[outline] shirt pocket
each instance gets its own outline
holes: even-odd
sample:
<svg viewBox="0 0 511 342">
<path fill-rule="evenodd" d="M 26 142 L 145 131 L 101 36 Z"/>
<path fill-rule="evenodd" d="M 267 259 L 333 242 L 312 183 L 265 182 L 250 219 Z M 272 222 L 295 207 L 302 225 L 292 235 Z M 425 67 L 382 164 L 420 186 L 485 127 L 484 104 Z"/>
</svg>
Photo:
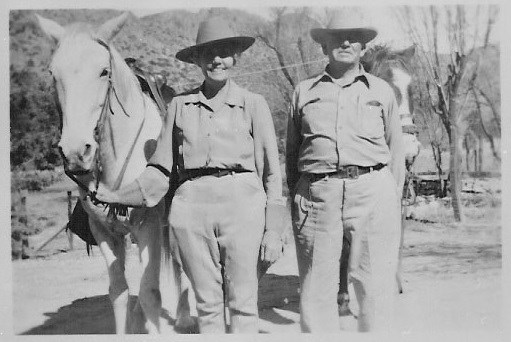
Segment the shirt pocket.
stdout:
<svg viewBox="0 0 511 342">
<path fill-rule="evenodd" d="M 376 100 L 371 100 L 373 101 L 368 101 L 361 104 L 359 120 L 360 125 L 359 126 L 361 130 L 361 135 L 368 138 L 375 139 L 382 138 L 384 135 L 384 111 L 383 106 L 380 102 Z"/>
<path fill-rule="evenodd" d="M 315 134 L 320 134 L 328 136 L 333 136 L 335 133 L 337 106 L 336 102 L 331 99 L 327 98 L 322 99 L 318 98 L 314 98 L 304 103 L 300 108 L 302 135 Z"/>
</svg>

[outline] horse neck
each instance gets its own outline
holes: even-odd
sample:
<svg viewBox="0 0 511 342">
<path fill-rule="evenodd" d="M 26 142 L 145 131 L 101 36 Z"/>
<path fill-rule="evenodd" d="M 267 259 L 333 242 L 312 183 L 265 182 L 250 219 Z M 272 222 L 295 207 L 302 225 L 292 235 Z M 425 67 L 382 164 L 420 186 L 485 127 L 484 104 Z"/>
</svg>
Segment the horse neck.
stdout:
<svg viewBox="0 0 511 342">
<path fill-rule="evenodd" d="M 120 105 L 115 95 L 111 93 L 111 104 L 113 115 L 108 110 L 99 150 L 99 162 L 101 166 L 100 182 L 111 188 L 115 186 L 121 174 L 122 181 L 119 187 L 132 181 L 145 169 L 146 161 L 144 153 L 144 147 L 149 139 L 155 139 L 161 128 L 161 122 L 157 108 L 147 96 L 141 92 L 136 83 L 133 83 L 129 96 L 125 96 L 126 102 Z"/>
</svg>

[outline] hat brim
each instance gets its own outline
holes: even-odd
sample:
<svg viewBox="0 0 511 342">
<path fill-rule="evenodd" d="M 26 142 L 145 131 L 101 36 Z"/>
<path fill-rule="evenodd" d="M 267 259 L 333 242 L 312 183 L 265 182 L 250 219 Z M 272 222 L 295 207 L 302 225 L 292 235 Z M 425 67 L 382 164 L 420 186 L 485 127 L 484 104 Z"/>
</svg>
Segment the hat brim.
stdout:
<svg viewBox="0 0 511 342">
<path fill-rule="evenodd" d="M 364 27 L 360 28 L 354 28 L 332 29 L 317 28 L 311 30 L 310 33 L 313 40 L 321 44 L 324 43 L 326 37 L 330 36 L 334 36 L 342 38 L 347 36 L 352 37 L 356 37 L 356 41 L 365 44 L 374 39 L 377 35 L 376 29 L 369 27 Z"/>
<path fill-rule="evenodd" d="M 198 55 L 200 51 L 212 46 L 219 45 L 233 45 L 233 53 L 241 53 L 247 49 L 255 42 L 255 38 L 246 36 L 238 36 L 234 37 L 225 38 L 209 41 L 204 43 L 191 46 L 181 50 L 176 53 L 176 58 L 181 61 L 188 63 L 194 63 L 194 56 Z"/>
</svg>

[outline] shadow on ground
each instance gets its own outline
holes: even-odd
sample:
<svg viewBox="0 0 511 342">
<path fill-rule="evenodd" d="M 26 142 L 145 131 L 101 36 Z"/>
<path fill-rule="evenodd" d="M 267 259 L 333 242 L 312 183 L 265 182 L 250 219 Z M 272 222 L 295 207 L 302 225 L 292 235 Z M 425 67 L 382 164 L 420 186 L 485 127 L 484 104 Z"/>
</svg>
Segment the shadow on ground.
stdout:
<svg viewBox="0 0 511 342">
<path fill-rule="evenodd" d="M 21 333 L 20 335 L 56 335 L 101 334 L 115 334 L 115 324 L 114 315 L 108 294 L 74 300 L 71 304 L 59 308 L 57 312 L 48 312 L 44 314 L 49 318 L 43 324 Z M 147 333 L 143 327 L 143 316 L 136 316 L 139 314 L 135 308 L 135 304 L 138 300 L 138 296 L 130 296 L 129 300 L 132 320 L 128 325 L 134 334 Z M 170 325 L 174 322 L 166 312 L 162 312 L 162 318 L 166 319 Z"/>
<path fill-rule="evenodd" d="M 288 318 L 281 315 L 271 308 L 276 308 L 283 310 L 299 313 L 299 277 L 295 275 L 286 275 L 266 274 L 261 280 L 259 286 L 259 311 L 260 319 L 279 325 L 284 325 L 295 324 L 296 322 Z"/>
<path fill-rule="evenodd" d="M 44 314 L 49 318 L 41 325 L 24 332 L 20 335 L 42 335 L 65 334 L 115 334 L 115 323 L 110 301 L 108 295 L 102 295 L 74 300 L 71 304 L 59 308 L 57 312 L 48 312 Z M 130 296 L 130 302 L 135 302 L 137 296 Z"/>
<path fill-rule="evenodd" d="M 44 314 L 48 317 L 43 324 L 21 333 L 20 335 L 66 335 L 89 334 L 115 334 L 115 322 L 111 305 L 108 295 L 103 295 L 74 300 L 71 304 L 59 308 L 57 312 L 48 312 Z M 276 308 L 299 313 L 299 277 L 292 275 L 283 276 L 272 274 L 267 274 L 261 279 L 259 289 L 259 303 L 260 319 L 281 325 L 296 323 L 271 309 Z M 171 325 L 176 322 L 164 311 L 161 316 Z M 133 309 L 138 297 L 130 295 L 130 307 Z M 197 333 L 196 328 L 188 331 L 176 331 L 180 333 Z M 136 331 L 142 334 L 143 331 Z"/>
</svg>

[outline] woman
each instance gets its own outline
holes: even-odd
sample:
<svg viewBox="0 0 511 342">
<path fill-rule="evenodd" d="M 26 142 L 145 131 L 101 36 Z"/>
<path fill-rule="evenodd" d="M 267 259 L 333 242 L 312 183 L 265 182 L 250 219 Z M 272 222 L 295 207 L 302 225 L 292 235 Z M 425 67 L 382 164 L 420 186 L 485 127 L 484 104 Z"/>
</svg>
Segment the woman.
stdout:
<svg viewBox="0 0 511 342">
<path fill-rule="evenodd" d="M 183 267 L 195 290 L 200 333 L 226 333 L 224 302 L 230 310 L 230 332 L 258 332 L 257 291 L 258 287 L 257 270 L 258 253 L 263 262 L 273 263 L 281 253 L 279 216 L 285 206 L 282 196 L 281 176 L 275 132 L 270 111 L 263 97 L 240 88 L 229 78 L 237 56 L 253 44 L 254 38 L 234 35 L 224 20 L 214 17 L 202 22 L 199 27 L 196 44 L 178 52 L 175 57 L 186 63 L 192 63 L 200 67 L 205 78 L 201 87 L 175 97 L 169 105 L 167 118 L 158 141 L 157 148 L 142 176 L 134 183 L 114 192 L 99 189 L 97 199 L 107 202 L 152 206 L 156 205 L 167 192 L 171 170 L 177 169 L 179 184 L 172 201 L 169 220 L 176 238 Z"/>
</svg>

